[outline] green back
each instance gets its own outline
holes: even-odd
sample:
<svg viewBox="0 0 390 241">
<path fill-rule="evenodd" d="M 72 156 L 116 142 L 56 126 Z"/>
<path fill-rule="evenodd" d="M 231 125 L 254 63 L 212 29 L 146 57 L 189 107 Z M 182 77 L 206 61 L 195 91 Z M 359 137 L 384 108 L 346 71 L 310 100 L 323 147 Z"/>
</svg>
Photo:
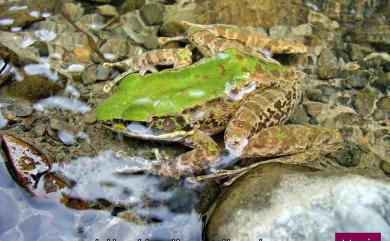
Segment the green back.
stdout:
<svg viewBox="0 0 390 241">
<path fill-rule="evenodd" d="M 256 58 L 242 53 L 237 50 L 229 49 L 222 53 L 218 54 L 213 57 L 185 68 L 165 70 L 157 73 L 141 76 L 138 74 L 132 74 L 125 77 L 121 82 L 118 92 L 102 103 L 97 109 L 97 120 L 111 120 L 116 119 L 138 121 L 146 121 L 150 115 L 155 116 L 163 116 L 180 112 L 185 109 L 223 95 L 228 82 L 232 86 L 238 86 L 246 81 L 256 69 L 256 65 L 260 65 L 263 71 L 283 70 L 283 66 L 262 62 Z"/>
</svg>

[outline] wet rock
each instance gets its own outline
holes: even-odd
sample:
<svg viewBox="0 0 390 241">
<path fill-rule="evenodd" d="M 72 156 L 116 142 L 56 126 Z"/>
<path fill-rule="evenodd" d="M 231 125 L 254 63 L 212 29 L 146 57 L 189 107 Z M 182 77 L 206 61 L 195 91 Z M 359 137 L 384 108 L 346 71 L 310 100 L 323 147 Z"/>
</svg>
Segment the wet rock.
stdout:
<svg viewBox="0 0 390 241">
<path fill-rule="evenodd" d="M 375 52 L 368 55 L 363 59 L 366 65 L 370 67 L 377 68 L 379 68 L 387 63 L 389 63 L 390 61 L 390 55 L 387 53 L 379 53 Z"/>
<path fill-rule="evenodd" d="M 7 231 L 12 228 L 16 225 L 19 219 L 20 214 L 19 209 L 15 201 L 16 200 L 13 200 L 9 194 L 4 191 L 0 189 L 0 197 L 1 195 L 0 204 L 1 207 L 0 212 L 0 236 Z"/>
<path fill-rule="evenodd" d="M 197 18 L 197 22 L 202 23 L 223 23 L 244 26 L 260 26 L 267 28 L 278 25 L 298 25 L 307 22 L 306 18 L 308 13 L 308 10 L 300 0 L 296 2 L 285 0 L 276 1 L 268 0 L 261 1 L 255 0 L 250 0 L 245 2 L 233 0 L 217 0 L 213 1 L 197 1 L 195 10 Z M 287 19 L 286 16 L 290 16 Z"/>
<path fill-rule="evenodd" d="M 30 14 L 31 10 L 27 9 L 23 9 L 23 10 L 12 11 L 4 10 L 0 11 L 0 29 L 3 30 L 9 30 L 12 28 L 24 28 L 36 21 L 38 21 L 44 19 L 40 16 L 34 16 Z"/>
<path fill-rule="evenodd" d="M 305 124 L 309 123 L 310 118 L 308 117 L 304 108 L 302 105 L 299 105 L 296 109 L 292 115 L 289 120 L 289 123 L 296 124 Z"/>
<path fill-rule="evenodd" d="M 312 35 L 312 27 L 308 24 L 302 24 L 292 28 L 291 30 L 294 35 L 299 36 L 303 36 L 307 37 Z"/>
<path fill-rule="evenodd" d="M 97 119 L 96 118 L 96 114 L 94 113 L 88 113 L 84 115 L 84 122 L 87 124 L 92 124 L 96 123 Z"/>
<path fill-rule="evenodd" d="M 386 113 L 390 114 L 390 96 L 388 96 L 390 95 L 386 96 L 380 99 L 377 103 L 378 104 L 376 104 L 379 109 Z"/>
<path fill-rule="evenodd" d="M 82 76 L 82 80 L 84 84 L 92 84 L 98 81 L 103 81 L 108 79 L 109 78 L 110 70 L 106 67 L 102 65 L 90 65 L 83 71 Z"/>
<path fill-rule="evenodd" d="M 338 164 L 349 167 L 356 166 L 360 163 L 362 156 L 362 152 L 359 147 L 356 144 L 350 143 L 345 144 L 342 149 L 338 150 L 335 154 L 335 158 Z"/>
<path fill-rule="evenodd" d="M 8 123 L 8 121 L 6 117 L 0 112 L 0 129 L 2 129 L 6 127 Z"/>
<path fill-rule="evenodd" d="M 340 74 L 341 76 L 345 78 L 345 79 L 343 82 L 343 86 L 346 88 L 355 88 L 359 89 L 363 88 L 367 85 L 369 76 L 369 73 L 363 70 L 359 69 L 352 71 L 342 71 Z"/>
<path fill-rule="evenodd" d="M 335 232 L 345 232 L 356 229 L 368 231 L 373 228 L 385 232 L 390 232 L 390 226 L 382 211 L 375 211 L 377 206 L 384 207 L 390 195 L 389 179 L 379 172 L 366 170 L 358 172 L 349 173 L 344 171 L 314 172 L 307 167 L 275 164 L 271 164 L 258 167 L 234 183 L 221 198 L 210 218 L 206 231 L 208 240 L 221 240 L 228 237 L 232 240 L 257 240 L 261 238 L 265 240 L 288 240 L 288 239 L 313 241 L 320 239 L 333 240 Z M 366 216 L 371 216 L 369 225 L 365 220 Z"/>
<path fill-rule="evenodd" d="M 13 116 L 20 117 L 25 117 L 31 115 L 33 111 L 31 103 L 26 101 L 20 100 L 13 100 L 3 108 L 4 110 L 4 111 Z M 0 102 L 1 104 L 1 100 Z"/>
<path fill-rule="evenodd" d="M 320 66 L 322 67 L 319 67 L 317 72 L 318 76 L 319 79 L 326 80 L 331 79 L 336 77 L 338 73 L 338 69 L 334 67 L 324 66 Z"/>
<path fill-rule="evenodd" d="M 103 16 L 113 17 L 114 16 L 118 16 L 118 12 L 117 12 L 116 8 L 110 5 L 100 5 L 102 6 L 98 6 L 97 9 L 98 13 Z"/>
<path fill-rule="evenodd" d="M 127 58 L 130 52 L 132 47 L 134 46 L 130 45 L 126 39 L 117 37 L 112 37 L 114 38 L 109 38 L 100 48 L 105 57 L 110 60 L 115 61 L 119 59 Z"/>
<path fill-rule="evenodd" d="M 364 123 L 364 119 L 359 115 L 355 113 L 345 112 L 343 113 L 341 113 L 334 117 L 334 122 L 335 122 L 337 126 L 350 125 L 355 125 L 362 126 Z"/>
<path fill-rule="evenodd" d="M 178 11 L 168 15 L 164 20 L 164 22 L 161 27 L 160 31 L 163 36 L 174 37 L 174 36 L 178 36 L 184 33 L 185 31 L 185 26 L 181 25 L 181 21 L 196 22 L 195 17 L 194 10 L 181 10 L 183 11 Z"/>
<path fill-rule="evenodd" d="M 306 89 L 306 93 L 309 100 L 317 101 L 321 101 L 322 96 L 323 94 L 321 89 L 315 88 L 311 88 L 307 90 Z"/>
<path fill-rule="evenodd" d="M 0 43 L 0 71 L 1 69 L 0 76 L 0 85 L 1 85 L 5 82 L 11 78 L 11 70 L 12 66 L 14 66 L 18 65 L 18 58 L 17 54 L 10 49 L 4 45 Z"/>
<path fill-rule="evenodd" d="M 372 47 L 356 44 L 350 43 L 347 48 L 349 53 L 349 56 L 352 61 L 358 61 L 362 60 L 365 56 L 375 51 L 371 48 Z"/>
<path fill-rule="evenodd" d="M 359 113 L 363 115 L 364 116 L 369 115 L 373 110 L 374 105 L 375 101 L 375 93 L 369 88 L 365 88 L 365 89 L 360 91 L 356 94 L 355 99 L 353 103 L 353 105 L 357 111 Z"/>
<path fill-rule="evenodd" d="M 121 14 L 122 13 L 130 12 L 140 8 L 145 4 L 145 0 L 125 0 L 122 4 L 119 10 L 120 10 Z"/>
<path fill-rule="evenodd" d="M 145 37 L 144 42 L 144 47 L 148 49 L 157 49 L 159 45 L 157 36 L 154 34 L 153 33 L 149 34 L 149 35 Z"/>
<path fill-rule="evenodd" d="M 345 35 L 347 39 L 350 39 L 350 41 L 364 44 L 368 43 L 369 44 L 379 51 L 385 51 L 389 49 L 390 43 L 390 26 L 386 24 L 372 24 L 368 25 L 368 24 L 361 28 L 354 28 L 347 31 Z"/>
<path fill-rule="evenodd" d="M 19 82 L 13 82 L 7 86 L 6 91 L 8 95 L 16 97 L 21 97 L 33 101 L 53 95 L 55 92 L 61 89 L 61 85 L 44 77 L 40 75 L 31 75 L 25 77 L 23 81 Z"/>
<path fill-rule="evenodd" d="M 164 17 L 165 11 L 165 6 L 161 4 L 155 3 L 151 3 L 149 4 L 145 4 L 140 10 L 140 14 L 146 25 L 150 26 L 153 25 L 157 25 L 161 23 Z"/>
<path fill-rule="evenodd" d="M 390 88 L 390 72 L 386 72 L 384 76 L 379 77 L 378 79 L 374 81 L 372 85 L 376 88 L 380 90 L 381 92 L 385 93 L 389 92 Z"/>
<path fill-rule="evenodd" d="M 381 163 L 381 167 L 382 169 L 385 173 L 390 175 L 390 161 L 388 160 L 382 160 Z"/>
<path fill-rule="evenodd" d="M 321 52 L 320 57 L 319 55 L 318 62 L 319 66 L 325 67 L 337 67 L 337 58 L 332 51 L 328 48 L 324 48 Z"/>
<path fill-rule="evenodd" d="M 39 123 L 41 124 L 36 124 L 34 128 L 34 132 L 36 136 L 36 137 L 40 137 L 44 135 L 46 131 L 46 129 L 45 125 L 42 124 L 44 123 Z"/>
</svg>

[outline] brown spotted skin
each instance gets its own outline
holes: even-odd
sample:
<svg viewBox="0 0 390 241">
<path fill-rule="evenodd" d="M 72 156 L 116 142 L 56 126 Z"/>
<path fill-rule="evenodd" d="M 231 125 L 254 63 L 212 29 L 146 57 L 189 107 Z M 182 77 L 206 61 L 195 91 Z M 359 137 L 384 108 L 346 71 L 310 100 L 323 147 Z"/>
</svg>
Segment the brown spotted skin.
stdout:
<svg viewBox="0 0 390 241">
<path fill-rule="evenodd" d="M 264 129 L 252 136 L 249 141 L 247 147 L 242 155 L 244 157 L 274 157 L 290 155 L 294 155 L 299 153 L 303 153 L 309 150 L 317 150 L 325 153 L 337 150 L 341 146 L 342 140 L 340 133 L 332 130 L 316 126 L 290 125 L 282 125 L 280 126 L 276 126 Z"/>
<path fill-rule="evenodd" d="M 190 42 L 205 49 L 209 56 L 227 49 L 228 48 L 235 48 L 243 50 L 246 49 L 255 49 L 259 51 L 266 50 L 270 51 L 273 54 L 292 54 L 307 53 L 307 48 L 303 44 L 295 43 L 288 41 L 274 38 L 256 33 L 249 32 L 232 25 L 217 24 L 209 25 L 200 25 L 187 22 L 183 22 L 183 24 L 187 25 L 189 29 L 187 34 Z"/>
</svg>

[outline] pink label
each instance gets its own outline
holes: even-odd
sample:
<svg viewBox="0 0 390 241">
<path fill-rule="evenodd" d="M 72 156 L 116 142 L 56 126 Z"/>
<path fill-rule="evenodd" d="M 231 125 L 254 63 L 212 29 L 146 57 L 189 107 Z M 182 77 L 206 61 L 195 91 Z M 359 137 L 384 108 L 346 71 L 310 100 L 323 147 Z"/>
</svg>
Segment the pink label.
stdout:
<svg viewBox="0 0 390 241">
<path fill-rule="evenodd" d="M 381 233 L 336 233 L 335 236 L 335 241 L 381 241 Z"/>
</svg>

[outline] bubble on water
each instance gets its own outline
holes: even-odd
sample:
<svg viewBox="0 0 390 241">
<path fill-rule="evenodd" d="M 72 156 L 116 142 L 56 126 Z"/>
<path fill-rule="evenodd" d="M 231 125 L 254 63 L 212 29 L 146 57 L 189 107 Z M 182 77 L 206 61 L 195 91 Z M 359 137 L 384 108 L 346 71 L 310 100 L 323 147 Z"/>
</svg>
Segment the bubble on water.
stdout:
<svg viewBox="0 0 390 241">
<path fill-rule="evenodd" d="M 53 81 L 57 81 L 59 78 L 58 73 L 55 71 L 51 70 L 51 67 L 49 63 L 45 63 L 41 64 L 29 64 L 25 66 L 24 65 L 24 70 L 27 75 L 40 75 L 44 76 Z"/>
<path fill-rule="evenodd" d="M 38 30 L 34 31 L 34 35 L 40 39 L 40 40 L 45 41 L 50 41 L 56 38 L 56 34 L 53 32 L 46 29 L 40 29 L 42 30 Z"/>
<path fill-rule="evenodd" d="M 19 47 L 21 48 L 25 48 L 29 46 L 35 42 L 35 40 L 30 37 L 25 37 L 27 38 L 23 38 L 19 43 Z"/>
<path fill-rule="evenodd" d="M 255 90 L 256 88 L 256 82 L 251 82 L 251 83 L 244 87 L 240 90 L 237 91 L 235 87 L 230 83 L 226 83 L 225 88 L 225 94 L 231 99 L 235 101 L 237 101 L 243 99 L 245 95 Z M 236 92 L 238 93 L 235 93 Z"/>
<path fill-rule="evenodd" d="M 40 12 L 35 10 L 30 12 L 30 16 L 37 17 L 37 18 L 40 17 Z"/>
<path fill-rule="evenodd" d="M 12 32 L 19 32 L 23 29 L 20 27 L 13 27 L 9 30 Z"/>
<path fill-rule="evenodd" d="M 89 106 L 82 102 L 78 100 L 66 97 L 60 96 L 54 96 L 44 99 L 40 100 L 34 104 L 33 103 L 33 108 L 38 111 L 43 111 L 49 108 L 57 108 L 63 110 L 67 110 L 78 113 L 85 113 L 91 110 Z"/>
<path fill-rule="evenodd" d="M 9 9 L 7 10 L 12 11 L 16 11 L 25 10 L 29 7 L 25 5 L 20 5 L 18 6 L 13 6 L 9 7 Z"/>
<path fill-rule="evenodd" d="M 43 12 L 41 16 L 45 18 L 47 18 L 51 16 L 52 14 L 48 12 L 44 12 L 44 14 Z"/>
<path fill-rule="evenodd" d="M 230 57 L 230 55 L 225 53 L 218 53 L 217 56 L 217 58 L 222 59 L 226 59 Z"/>
<path fill-rule="evenodd" d="M 68 145 L 73 145 L 75 143 L 75 139 L 73 135 L 71 133 L 64 131 L 58 131 L 58 133 L 57 134 L 59 138 L 64 144 L 70 146 Z"/>
<path fill-rule="evenodd" d="M 0 129 L 2 129 L 6 127 L 8 123 L 8 121 L 2 113 L 0 111 Z"/>
<path fill-rule="evenodd" d="M 82 64 L 72 64 L 70 65 L 69 65 L 67 70 L 70 72 L 75 73 L 82 72 L 85 68 L 86 67 Z"/>
<path fill-rule="evenodd" d="M 14 23 L 14 19 L 8 18 L 4 19 L 0 19 L 0 25 L 6 26 L 11 25 Z"/>
<path fill-rule="evenodd" d="M 103 54 L 106 59 L 110 60 L 114 60 L 116 57 L 116 55 L 112 53 L 105 53 Z"/>
<path fill-rule="evenodd" d="M 65 89 L 65 93 L 66 93 L 72 96 L 77 98 L 80 97 L 80 93 L 78 89 L 77 89 L 73 86 L 67 86 Z"/>
<path fill-rule="evenodd" d="M 271 59 L 273 56 L 272 52 L 269 50 L 265 48 L 261 50 L 261 52 L 266 58 Z"/>
</svg>

